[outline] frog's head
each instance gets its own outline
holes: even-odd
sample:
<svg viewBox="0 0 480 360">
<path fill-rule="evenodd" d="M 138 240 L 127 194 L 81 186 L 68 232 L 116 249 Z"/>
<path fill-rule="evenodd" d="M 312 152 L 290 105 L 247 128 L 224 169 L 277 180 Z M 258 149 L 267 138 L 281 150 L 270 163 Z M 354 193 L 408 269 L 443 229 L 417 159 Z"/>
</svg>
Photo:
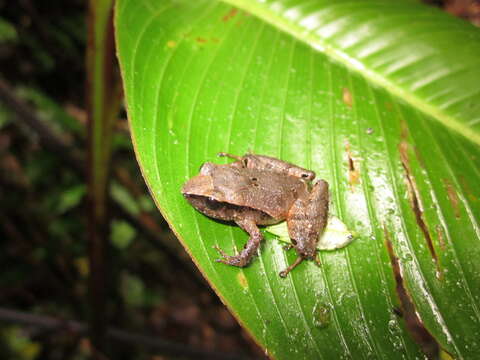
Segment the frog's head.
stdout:
<svg viewBox="0 0 480 360">
<path fill-rule="evenodd" d="M 207 197 L 211 196 L 214 189 L 213 184 L 212 177 L 208 175 L 198 174 L 200 175 L 195 176 L 189 180 L 185 183 L 182 189 L 182 194 L 187 197 L 190 196 L 203 196 Z"/>
<path fill-rule="evenodd" d="M 182 188 L 181 192 L 186 199 L 194 208 L 207 216 L 227 221 L 233 220 L 234 208 L 224 202 L 225 197 L 223 193 L 215 188 L 213 177 L 210 175 L 204 175 L 202 170 L 208 170 L 208 164 L 206 169 L 203 165 L 200 174 L 195 176 L 186 182 Z"/>
</svg>

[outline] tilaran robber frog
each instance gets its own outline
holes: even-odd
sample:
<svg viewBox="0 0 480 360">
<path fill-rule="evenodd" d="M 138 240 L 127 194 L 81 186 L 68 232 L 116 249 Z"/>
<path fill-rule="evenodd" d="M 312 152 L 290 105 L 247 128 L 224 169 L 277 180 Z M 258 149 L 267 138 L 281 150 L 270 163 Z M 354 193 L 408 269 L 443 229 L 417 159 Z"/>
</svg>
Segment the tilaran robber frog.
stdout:
<svg viewBox="0 0 480 360">
<path fill-rule="evenodd" d="M 246 266 L 256 252 L 263 237 L 257 225 L 272 225 L 286 219 L 290 238 L 298 254 L 297 260 L 280 274 L 283 278 L 304 259 L 312 259 L 318 262 L 316 255 L 316 246 L 320 235 L 326 226 L 328 215 L 328 182 L 319 179 L 312 188 L 311 182 L 315 177 L 315 173 L 284 161 L 265 155 L 247 154 L 242 157 L 220 152 L 219 155 L 235 159 L 235 162 L 223 165 L 207 162 L 202 165 L 200 173 L 185 183 L 182 189 L 183 195 L 197 210 L 210 217 L 227 221 L 233 221 L 251 236 L 244 248 L 238 255 L 230 256 L 218 247 L 215 247 L 223 257 L 218 262 L 240 267 Z"/>
</svg>

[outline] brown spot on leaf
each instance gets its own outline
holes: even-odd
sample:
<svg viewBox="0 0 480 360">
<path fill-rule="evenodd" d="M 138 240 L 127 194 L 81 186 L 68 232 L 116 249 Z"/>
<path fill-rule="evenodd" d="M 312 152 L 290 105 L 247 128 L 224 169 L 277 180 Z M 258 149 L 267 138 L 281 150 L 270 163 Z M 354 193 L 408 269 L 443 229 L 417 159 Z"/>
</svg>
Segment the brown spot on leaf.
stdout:
<svg viewBox="0 0 480 360">
<path fill-rule="evenodd" d="M 396 284 L 396 292 L 400 302 L 401 307 L 400 312 L 403 319 L 404 319 L 406 328 L 414 340 L 419 346 L 428 359 L 439 359 L 440 348 L 439 344 L 436 340 L 424 325 L 417 313 L 415 306 L 408 292 L 403 279 L 400 263 L 394 252 L 392 243 L 388 231 L 384 225 L 385 245 L 388 252 Z"/>
<path fill-rule="evenodd" d="M 236 8 L 232 8 L 227 14 L 222 17 L 222 21 L 227 22 L 237 15 L 238 11 L 238 9 Z"/>
<path fill-rule="evenodd" d="M 243 272 L 239 272 L 237 275 L 237 280 L 241 287 L 245 290 L 247 290 L 249 286 L 248 281 Z"/>
<path fill-rule="evenodd" d="M 208 40 L 204 38 L 200 37 L 197 37 L 196 40 L 198 43 L 206 43 Z"/>
<path fill-rule="evenodd" d="M 445 241 L 444 234 L 442 227 L 439 225 L 437 225 L 436 228 L 437 235 L 439 243 L 441 249 L 444 250 L 446 249 L 446 245 Z"/>
<path fill-rule="evenodd" d="M 352 107 L 353 102 L 353 98 L 351 93 L 349 89 L 346 87 L 345 86 L 342 90 L 342 99 L 345 104 L 349 107 Z"/>
<path fill-rule="evenodd" d="M 423 208 L 416 183 L 412 173 L 408 154 L 409 146 L 405 139 L 407 135 L 407 131 L 404 127 L 402 131 L 402 136 L 403 140 L 400 142 L 399 147 L 400 157 L 403 168 L 405 172 L 405 179 L 411 208 L 415 216 L 416 221 L 422 232 L 428 248 L 433 260 L 434 260 L 437 270 L 437 278 L 442 278 L 442 272 L 439 265 L 439 260 L 435 250 L 430 232 L 423 216 Z"/>
<path fill-rule="evenodd" d="M 469 200 L 473 201 L 477 201 L 478 199 L 473 193 L 465 177 L 461 176 L 459 177 L 461 185 Z"/>
<path fill-rule="evenodd" d="M 169 40 L 167 43 L 167 47 L 172 48 L 173 48 L 177 45 L 176 41 L 172 40 Z"/>
<path fill-rule="evenodd" d="M 360 177 L 360 172 L 357 164 L 352 155 L 349 142 L 347 140 L 345 143 L 345 150 L 347 155 L 348 167 L 349 165 L 348 172 L 348 180 L 352 193 L 354 190 L 354 186 L 359 183 Z"/>
<path fill-rule="evenodd" d="M 443 182 L 445 187 L 447 191 L 448 198 L 452 207 L 454 211 L 455 216 L 458 220 L 460 217 L 460 213 L 459 200 L 458 195 L 455 188 L 454 187 L 448 179 L 443 179 Z"/>
</svg>

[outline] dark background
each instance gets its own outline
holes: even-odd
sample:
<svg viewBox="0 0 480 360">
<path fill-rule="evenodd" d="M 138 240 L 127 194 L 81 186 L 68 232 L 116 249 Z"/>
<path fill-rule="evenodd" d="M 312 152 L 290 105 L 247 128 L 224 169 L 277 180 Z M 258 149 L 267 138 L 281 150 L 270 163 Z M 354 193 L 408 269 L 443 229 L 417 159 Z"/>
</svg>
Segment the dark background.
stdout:
<svg viewBox="0 0 480 360">
<path fill-rule="evenodd" d="M 85 87 L 86 1 L 74 0 L 66 1 L 0 0 L 0 313 L 0 359 L 85 359 L 91 357 L 91 347 L 86 330 L 88 316 L 87 283 L 89 272 L 86 236 L 86 205 L 85 154 L 86 132 Z M 263 352 L 238 325 L 203 279 L 170 231 L 149 196 L 138 169 L 130 142 L 125 113 L 119 115 L 115 127 L 111 189 L 111 237 L 108 261 L 107 315 L 109 352 L 113 359 L 242 358 L 265 358 Z M 428 2 L 480 26 L 480 1 L 452 0 Z"/>
</svg>

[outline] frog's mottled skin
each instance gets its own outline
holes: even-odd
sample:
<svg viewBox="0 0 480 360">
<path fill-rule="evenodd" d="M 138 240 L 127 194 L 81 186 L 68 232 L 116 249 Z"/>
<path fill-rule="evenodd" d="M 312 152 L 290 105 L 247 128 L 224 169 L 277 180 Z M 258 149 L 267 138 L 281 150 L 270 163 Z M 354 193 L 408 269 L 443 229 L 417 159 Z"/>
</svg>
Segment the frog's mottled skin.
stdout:
<svg viewBox="0 0 480 360">
<path fill-rule="evenodd" d="M 284 161 L 263 155 L 247 154 L 242 157 L 221 153 L 220 156 L 227 156 L 238 160 L 232 163 L 223 165 L 207 162 L 200 168 L 200 174 L 189 180 L 182 188 L 182 193 L 191 204 L 199 211 L 210 217 L 228 221 L 233 221 L 251 235 L 243 250 L 237 255 L 231 257 L 216 247 L 223 257 L 217 261 L 227 264 L 242 267 L 247 265 L 257 250 L 263 237 L 257 225 L 270 225 L 286 220 L 292 244 L 299 256 L 295 263 L 279 274 L 283 277 L 304 259 L 316 259 L 316 244 L 326 225 L 328 214 L 328 183 L 320 179 L 310 190 L 310 181 L 315 178 L 315 173 Z"/>
</svg>

